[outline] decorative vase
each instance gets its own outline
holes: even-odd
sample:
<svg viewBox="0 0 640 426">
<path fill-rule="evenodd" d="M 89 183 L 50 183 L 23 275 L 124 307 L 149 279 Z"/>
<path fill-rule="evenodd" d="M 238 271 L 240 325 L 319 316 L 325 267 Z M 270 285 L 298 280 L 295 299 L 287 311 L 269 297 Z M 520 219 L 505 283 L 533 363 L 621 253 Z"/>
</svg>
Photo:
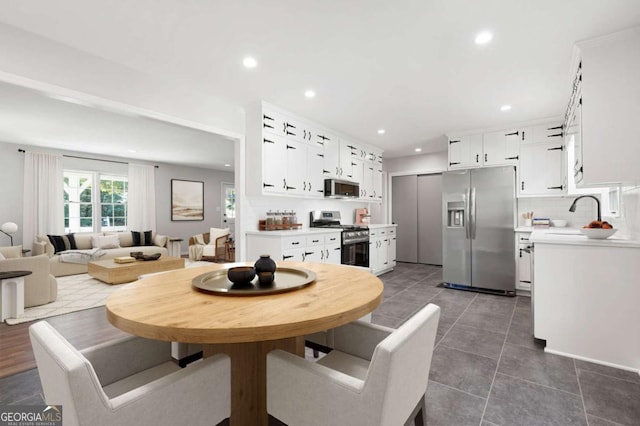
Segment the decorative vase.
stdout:
<svg viewBox="0 0 640 426">
<path fill-rule="evenodd" d="M 275 273 L 276 269 L 276 264 L 274 260 L 270 258 L 270 255 L 260 255 L 260 259 L 257 260 L 254 265 L 257 274 L 260 274 L 262 272 L 266 272 Z"/>
</svg>

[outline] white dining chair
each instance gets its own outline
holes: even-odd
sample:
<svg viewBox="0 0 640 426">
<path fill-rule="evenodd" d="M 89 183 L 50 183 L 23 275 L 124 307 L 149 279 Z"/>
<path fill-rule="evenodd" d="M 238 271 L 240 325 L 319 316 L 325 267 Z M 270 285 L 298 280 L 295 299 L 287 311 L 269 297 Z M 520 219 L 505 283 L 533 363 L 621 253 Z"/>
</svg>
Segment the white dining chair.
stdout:
<svg viewBox="0 0 640 426">
<path fill-rule="evenodd" d="M 426 412 L 425 397 L 440 311 L 438 306 L 430 304 L 419 311 L 396 330 L 385 327 L 358 321 L 333 329 L 333 350 L 317 362 L 311 362 L 284 351 L 276 350 L 267 355 L 267 406 L 269 414 L 290 426 L 305 425 L 395 426 L 414 423 L 418 426 L 425 423 Z"/>
<path fill-rule="evenodd" d="M 79 351 L 75 348 L 45 320 L 30 326 L 29 332 L 46 404 L 51 405 L 62 405 L 63 424 L 67 426 L 86 425 L 95 426 L 172 425 L 185 424 L 194 425 L 217 424 L 230 416 L 230 361 L 226 355 L 217 355 L 181 368 L 172 360 L 170 343 L 129 336 Z"/>
</svg>

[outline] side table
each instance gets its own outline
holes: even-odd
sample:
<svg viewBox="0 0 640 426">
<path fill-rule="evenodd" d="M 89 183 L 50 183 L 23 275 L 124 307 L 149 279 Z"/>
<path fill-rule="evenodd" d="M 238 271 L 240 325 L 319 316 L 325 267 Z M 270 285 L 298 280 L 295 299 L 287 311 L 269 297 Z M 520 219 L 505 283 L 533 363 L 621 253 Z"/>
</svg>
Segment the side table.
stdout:
<svg viewBox="0 0 640 426">
<path fill-rule="evenodd" d="M 4 321 L 7 318 L 15 318 L 24 313 L 24 277 L 31 274 L 31 271 L 10 271 L 6 272 L 0 272 L 0 322 Z"/>
<path fill-rule="evenodd" d="M 167 247 L 168 251 L 168 255 L 171 257 L 181 257 L 181 243 L 184 239 L 180 238 L 169 237 L 168 240 Z"/>
</svg>

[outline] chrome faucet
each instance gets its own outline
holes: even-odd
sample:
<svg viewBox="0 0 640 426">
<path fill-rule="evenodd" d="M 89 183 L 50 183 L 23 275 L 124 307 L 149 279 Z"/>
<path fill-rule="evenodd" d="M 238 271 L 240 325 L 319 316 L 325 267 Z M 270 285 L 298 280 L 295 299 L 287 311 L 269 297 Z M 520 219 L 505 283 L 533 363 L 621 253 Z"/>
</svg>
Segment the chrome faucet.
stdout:
<svg viewBox="0 0 640 426">
<path fill-rule="evenodd" d="M 576 202 L 582 198 L 590 198 L 594 199 L 597 205 L 597 220 L 600 221 L 602 220 L 601 215 L 601 209 L 600 202 L 598 198 L 592 195 L 584 195 L 577 197 L 573 202 L 569 209 L 570 212 L 575 212 L 576 208 Z"/>
</svg>

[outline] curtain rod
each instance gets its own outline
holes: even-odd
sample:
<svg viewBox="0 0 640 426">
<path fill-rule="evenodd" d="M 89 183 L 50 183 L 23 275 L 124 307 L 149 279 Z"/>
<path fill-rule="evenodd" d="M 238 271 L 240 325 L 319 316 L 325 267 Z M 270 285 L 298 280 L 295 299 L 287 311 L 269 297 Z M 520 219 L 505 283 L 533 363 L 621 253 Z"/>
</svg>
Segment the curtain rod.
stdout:
<svg viewBox="0 0 640 426">
<path fill-rule="evenodd" d="M 112 163 L 123 164 L 129 164 L 128 162 L 122 161 L 113 160 L 101 159 L 92 158 L 79 156 L 70 155 L 62 154 L 63 157 L 80 159 L 96 161 L 108 162 Z M 19 152 L 23 153 L 27 152 L 26 151 L 22 149 L 18 149 Z M 158 165 L 154 165 L 155 169 L 160 167 Z"/>
</svg>

